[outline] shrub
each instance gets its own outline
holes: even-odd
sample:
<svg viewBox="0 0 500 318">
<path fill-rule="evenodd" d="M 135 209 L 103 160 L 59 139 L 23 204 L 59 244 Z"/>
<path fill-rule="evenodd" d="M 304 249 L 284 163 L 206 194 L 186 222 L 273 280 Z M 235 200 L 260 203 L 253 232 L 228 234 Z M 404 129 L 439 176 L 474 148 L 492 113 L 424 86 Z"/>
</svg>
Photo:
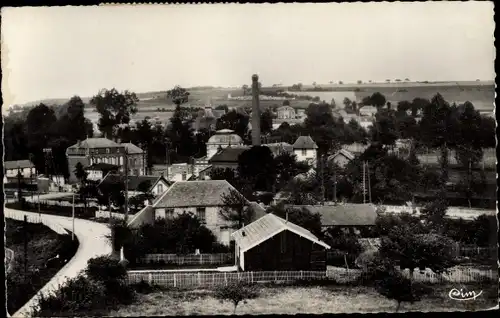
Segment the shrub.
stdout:
<svg viewBox="0 0 500 318">
<path fill-rule="evenodd" d="M 107 256 L 102 256 L 93 258 L 88 261 L 88 265 L 86 271 L 89 278 L 99 281 L 106 282 L 122 280 L 126 278 L 127 273 L 125 268 L 119 263 L 117 259 L 114 259 Z"/>
<path fill-rule="evenodd" d="M 226 301 L 230 301 L 234 304 L 234 309 L 233 314 L 236 314 L 236 309 L 239 303 L 242 302 L 246 303 L 247 300 L 256 298 L 259 296 L 259 292 L 255 285 L 249 285 L 240 281 L 238 282 L 232 282 L 227 285 L 218 287 L 215 293 L 215 297 L 219 299 L 221 302 Z"/>
</svg>

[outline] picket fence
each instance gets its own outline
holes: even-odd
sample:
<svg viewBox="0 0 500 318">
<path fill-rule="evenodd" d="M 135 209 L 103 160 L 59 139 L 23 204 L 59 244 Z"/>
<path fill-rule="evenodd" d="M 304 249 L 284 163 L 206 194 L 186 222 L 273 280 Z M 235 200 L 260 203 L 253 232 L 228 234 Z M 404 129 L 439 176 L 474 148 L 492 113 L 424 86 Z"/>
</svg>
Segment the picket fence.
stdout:
<svg viewBox="0 0 500 318">
<path fill-rule="evenodd" d="M 68 231 L 58 224 L 49 220 L 45 218 L 40 215 L 31 214 L 27 214 L 27 222 L 32 223 L 40 223 L 48 227 L 52 230 L 58 234 L 63 235 L 69 234 L 68 233 Z M 5 217 L 19 221 L 24 221 L 24 215 L 21 211 L 21 213 L 10 210 L 6 210 L 4 213 Z"/>
<path fill-rule="evenodd" d="M 214 254 L 198 254 L 200 255 L 192 254 L 187 255 L 167 254 L 147 254 L 136 261 L 139 263 L 160 263 L 182 265 L 218 265 L 227 264 L 230 262 L 234 261 L 234 253 L 218 253 Z"/>
<path fill-rule="evenodd" d="M 95 213 L 95 218 L 103 218 L 107 219 L 110 217 L 110 213 L 109 211 L 101 210 L 97 210 Z M 121 213 L 111 212 L 111 216 L 112 218 L 123 219 L 125 218 L 125 214 Z M 130 220 L 131 219 L 136 215 L 134 214 L 129 214 L 128 216 Z"/>
<path fill-rule="evenodd" d="M 303 280 L 321 280 L 325 281 L 332 280 L 339 283 L 349 283 L 361 279 L 363 281 L 362 270 L 293 271 L 273 271 L 251 272 L 220 272 L 216 271 L 210 272 L 205 271 L 179 272 L 157 270 L 135 271 L 128 271 L 128 276 L 127 280 L 128 284 L 133 284 L 142 282 L 167 287 L 187 288 L 202 287 L 215 287 L 221 285 L 226 285 L 231 282 L 241 281 L 251 283 L 267 283 L 272 282 L 276 283 L 293 282 Z M 431 272 L 420 273 L 419 271 L 414 272 L 413 277 L 414 281 L 425 283 L 444 283 L 448 282 L 457 283 L 465 283 L 487 281 L 498 281 L 498 272 L 491 270 L 480 270 L 472 268 L 464 269 L 451 270 L 446 274 L 438 274 Z M 402 271 L 403 275 L 409 278 L 409 271 Z"/>
</svg>

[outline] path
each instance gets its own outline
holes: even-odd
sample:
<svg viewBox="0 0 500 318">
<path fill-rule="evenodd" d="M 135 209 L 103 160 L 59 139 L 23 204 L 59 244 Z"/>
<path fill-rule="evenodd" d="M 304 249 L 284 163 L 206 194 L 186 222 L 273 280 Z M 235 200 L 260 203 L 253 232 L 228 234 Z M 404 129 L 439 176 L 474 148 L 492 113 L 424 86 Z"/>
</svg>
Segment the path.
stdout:
<svg viewBox="0 0 500 318">
<path fill-rule="evenodd" d="M 27 303 L 12 316 L 15 317 L 26 317 L 31 316 L 32 306 L 36 306 L 40 294 L 46 295 L 58 289 L 60 284 L 68 279 L 78 276 L 81 270 L 86 269 L 87 261 L 92 258 L 103 255 L 109 255 L 112 251 L 109 240 L 105 237 L 111 233 L 107 225 L 86 220 L 75 218 L 75 234 L 79 241 L 79 247 L 74 257 Z M 40 218 L 44 222 L 56 224 L 72 232 L 72 219 L 68 217 L 44 214 L 39 215 L 38 213 L 27 212 L 6 208 L 4 209 L 5 217 L 18 219 L 27 215 L 30 221 L 35 222 Z"/>
</svg>

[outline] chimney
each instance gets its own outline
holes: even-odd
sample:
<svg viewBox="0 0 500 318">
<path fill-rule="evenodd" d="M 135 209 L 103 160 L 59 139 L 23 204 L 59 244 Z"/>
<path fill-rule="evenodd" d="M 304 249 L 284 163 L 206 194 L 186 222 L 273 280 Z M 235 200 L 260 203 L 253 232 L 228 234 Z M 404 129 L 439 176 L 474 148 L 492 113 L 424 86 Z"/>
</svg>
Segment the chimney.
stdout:
<svg viewBox="0 0 500 318">
<path fill-rule="evenodd" d="M 260 95 L 259 88 L 258 75 L 254 74 L 252 77 L 252 146 L 260 146 L 261 142 L 260 137 L 260 108 L 259 93 Z"/>
<path fill-rule="evenodd" d="M 286 212 L 286 222 L 288 222 L 288 212 Z"/>
</svg>

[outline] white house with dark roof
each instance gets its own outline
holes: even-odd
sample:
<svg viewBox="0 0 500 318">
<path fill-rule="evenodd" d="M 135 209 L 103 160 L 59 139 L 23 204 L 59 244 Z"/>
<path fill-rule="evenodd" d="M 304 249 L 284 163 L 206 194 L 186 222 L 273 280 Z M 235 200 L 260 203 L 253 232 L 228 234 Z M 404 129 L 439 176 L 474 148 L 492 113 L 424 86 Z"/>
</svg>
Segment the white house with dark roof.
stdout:
<svg viewBox="0 0 500 318">
<path fill-rule="evenodd" d="M 198 217 L 203 224 L 214 233 L 220 243 L 229 245 L 231 240 L 230 236 L 232 224 L 221 217 L 221 211 L 225 204 L 222 198 L 223 195 L 228 195 L 231 190 L 238 191 L 230 184 L 224 180 L 204 180 L 202 181 L 178 181 L 173 184 L 160 196 L 155 201 L 152 205 L 137 213 L 135 217 L 130 221 L 129 225 L 133 227 L 145 223 L 150 223 L 156 219 L 161 218 L 170 218 L 187 211 Z M 255 209 L 255 205 L 248 202 L 249 207 L 253 209 L 255 217 L 265 213 L 263 209 Z"/>
<path fill-rule="evenodd" d="M 309 163 L 312 167 L 316 167 L 317 157 L 317 152 L 318 146 L 310 136 L 300 136 L 293 145 L 293 150 L 297 158 L 297 161 L 305 161 Z"/>
</svg>

